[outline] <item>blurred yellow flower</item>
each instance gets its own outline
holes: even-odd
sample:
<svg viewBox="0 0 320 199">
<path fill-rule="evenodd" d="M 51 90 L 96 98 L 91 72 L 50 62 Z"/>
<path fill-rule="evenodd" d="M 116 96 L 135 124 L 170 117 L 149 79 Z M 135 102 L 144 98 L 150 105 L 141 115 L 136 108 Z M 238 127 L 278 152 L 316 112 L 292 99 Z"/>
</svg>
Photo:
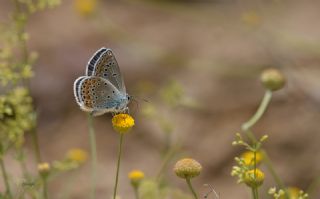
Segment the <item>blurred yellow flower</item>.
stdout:
<svg viewBox="0 0 320 199">
<path fill-rule="evenodd" d="M 142 171 L 138 170 L 133 170 L 128 174 L 128 178 L 133 182 L 137 182 L 143 179 L 144 177 L 144 173 Z"/>
<path fill-rule="evenodd" d="M 42 162 L 44 163 L 39 163 L 37 166 L 38 170 L 41 175 L 47 175 L 49 173 L 50 169 L 50 164 L 46 162 Z"/>
<path fill-rule="evenodd" d="M 299 188 L 295 187 L 288 187 L 287 190 L 288 196 L 289 194 L 289 199 L 299 199 L 300 193 L 301 190 Z M 279 198 L 281 199 L 285 199 L 285 196 L 284 195 Z"/>
<path fill-rule="evenodd" d="M 87 156 L 88 156 L 86 151 L 83 150 L 78 148 L 74 148 L 76 149 L 72 149 L 67 152 L 67 158 L 70 160 L 80 163 L 80 164 L 85 162 L 87 160 Z"/>
<path fill-rule="evenodd" d="M 244 182 L 250 187 L 259 187 L 263 183 L 265 176 L 263 172 L 261 170 L 257 169 L 253 169 L 248 171 L 247 171 L 244 176 Z"/>
<path fill-rule="evenodd" d="M 256 14 L 258 13 L 254 11 L 250 11 L 243 13 L 241 18 L 244 23 L 250 26 L 257 26 L 261 24 L 261 19 L 260 15 Z"/>
<path fill-rule="evenodd" d="M 254 164 L 254 152 L 250 151 L 247 151 L 241 154 L 241 159 L 242 157 L 246 166 L 253 166 Z M 261 152 L 256 152 L 256 164 L 258 164 L 262 161 L 263 157 Z"/>
<path fill-rule="evenodd" d="M 74 0 L 75 2 L 75 9 L 80 15 L 84 16 L 88 16 L 92 14 L 95 10 L 97 6 L 97 0 Z"/>
<path fill-rule="evenodd" d="M 126 114 L 116 114 L 112 119 L 112 124 L 115 130 L 120 133 L 125 133 L 129 131 L 134 125 L 134 120 L 130 115 Z"/>
</svg>

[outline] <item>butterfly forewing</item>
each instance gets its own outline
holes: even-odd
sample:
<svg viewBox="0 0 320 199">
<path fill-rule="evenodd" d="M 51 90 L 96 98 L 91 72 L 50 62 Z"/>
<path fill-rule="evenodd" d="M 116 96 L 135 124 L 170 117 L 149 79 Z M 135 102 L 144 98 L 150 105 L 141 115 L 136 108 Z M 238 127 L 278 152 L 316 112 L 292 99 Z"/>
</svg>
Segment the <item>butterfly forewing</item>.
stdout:
<svg viewBox="0 0 320 199">
<path fill-rule="evenodd" d="M 94 76 L 101 77 L 107 80 L 119 90 L 120 92 L 125 93 L 125 87 L 123 79 L 117 62 L 113 53 L 110 49 L 107 49 L 101 53 L 101 55 L 95 65 L 93 73 Z"/>
<path fill-rule="evenodd" d="M 104 48 L 102 48 L 97 51 L 96 52 L 90 59 L 87 65 L 86 71 L 86 75 L 89 76 L 93 75 L 93 70 L 94 72 L 95 65 L 99 59 L 102 53 L 106 51 L 107 51 L 107 49 L 103 47 Z"/>
</svg>

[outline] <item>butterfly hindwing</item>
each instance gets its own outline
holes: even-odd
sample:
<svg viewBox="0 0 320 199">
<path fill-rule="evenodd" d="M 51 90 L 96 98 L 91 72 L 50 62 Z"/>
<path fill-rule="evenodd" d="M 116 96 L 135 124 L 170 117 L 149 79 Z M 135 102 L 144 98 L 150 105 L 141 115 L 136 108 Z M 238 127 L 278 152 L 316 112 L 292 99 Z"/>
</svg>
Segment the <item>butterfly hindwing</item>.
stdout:
<svg viewBox="0 0 320 199">
<path fill-rule="evenodd" d="M 93 75 L 99 77 L 103 78 L 107 80 L 119 90 L 120 92 L 125 93 L 125 87 L 123 79 L 117 62 L 113 53 L 110 49 L 107 49 L 101 53 L 101 55 L 96 63 L 94 67 Z"/>
<path fill-rule="evenodd" d="M 116 111 L 116 109 L 119 105 L 123 96 L 121 94 L 111 83 L 104 79 L 99 77 L 94 77 L 89 77 L 79 78 L 79 83 L 75 82 L 75 86 L 78 85 L 79 89 L 74 90 L 78 90 L 78 94 L 75 96 L 79 96 L 79 104 L 82 109 L 86 111 L 89 111 L 97 113 L 98 112 L 102 113 Z"/>
<path fill-rule="evenodd" d="M 80 91 L 80 84 L 83 79 L 87 77 L 86 76 L 82 76 L 78 78 L 77 78 L 74 83 L 74 95 L 77 103 L 80 105 L 81 100 Z"/>
</svg>

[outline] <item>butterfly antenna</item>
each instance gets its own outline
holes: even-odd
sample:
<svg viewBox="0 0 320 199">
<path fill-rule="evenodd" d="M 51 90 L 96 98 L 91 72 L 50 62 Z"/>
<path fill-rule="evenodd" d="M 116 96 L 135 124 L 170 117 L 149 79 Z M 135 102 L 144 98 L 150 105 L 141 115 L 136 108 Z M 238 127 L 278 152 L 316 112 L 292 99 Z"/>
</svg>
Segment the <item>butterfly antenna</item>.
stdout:
<svg viewBox="0 0 320 199">
<path fill-rule="evenodd" d="M 135 96 L 132 96 L 131 94 L 130 98 L 133 103 L 134 101 L 135 106 L 136 105 L 138 112 L 140 107 L 139 106 L 139 101 L 137 100 L 139 100 L 149 103 L 149 101 L 148 100 L 143 98 L 139 98 Z"/>
<path fill-rule="evenodd" d="M 210 188 L 211 190 L 203 196 L 205 197 L 203 198 L 207 199 L 210 194 L 213 193 L 214 193 L 216 199 L 220 199 L 220 197 L 218 193 L 214 190 L 213 186 L 212 186 L 209 184 L 204 184 L 204 186 L 206 186 Z"/>
<path fill-rule="evenodd" d="M 133 107 L 138 108 L 134 110 L 139 110 L 139 104 L 135 97 L 134 96 L 130 96 L 131 100 L 135 106 Z M 134 113 L 136 112 L 134 111 L 133 111 Z"/>
</svg>

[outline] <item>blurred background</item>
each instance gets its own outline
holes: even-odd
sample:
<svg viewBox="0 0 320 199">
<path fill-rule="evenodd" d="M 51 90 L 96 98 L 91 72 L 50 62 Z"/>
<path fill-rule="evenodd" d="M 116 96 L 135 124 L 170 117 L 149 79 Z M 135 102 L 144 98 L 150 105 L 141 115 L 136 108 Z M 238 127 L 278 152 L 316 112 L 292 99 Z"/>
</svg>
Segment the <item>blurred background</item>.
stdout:
<svg viewBox="0 0 320 199">
<path fill-rule="evenodd" d="M 256 136 L 269 135 L 269 140 L 265 143 L 265 147 L 274 163 L 276 172 L 282 177 L 286 185 L 306 189 L 320 174 L 320 125 L 320 28 L 319 24 L 320 12 L 320 1 L 314 0 L 160 0 L 100 0 L 64 1 L 56 8 L 37 13 L 31 17 L 26 30 L 30 33 L 29 49 L 39 52 L 39 58 L 34 67 L 35 76 L 31 81 L 31 90 L 38 116 L 37 128 L 43 160 L 50 162 L 63 157 L 70 148 L 81 148 L 89 151 L 89 142 L 86 114 L 79 109 L 73 95 L 73 82 L 78 77 L 84 75 L 87 62 L 94 52 L 104 46 L 113 50 L 123 74 L 128 93 L 136 97 L 138 102 L 130 105 L 130 113 L 135 117 L 136 125 L 132 132 L 126 136 L 120 179 L 119 193 L 123 199 L 133 199 L 133 191 L 127 178 L 127 173 L 133 169 L 142 169 L 148 177 L 154 177 L 162 161 L 163 152 L 168 144 L 180 147 L 179 157 L 193 157 L 203 165 L 203 173 L 192 182 L 202 195 L 209 190 L 202 185 L 210 183 L 223 198 L 250 198 L 250 190 L 243 185 L 238 185 L 235 178 L 230 176 L 231 167 L 235 164 L 234 157 L 242 153 L 243 148 L 230 146 L 241 126 L 256 110 L 264 93 L 264 89 L 259 80 L 259 75 L 264 68 L 272 67 L 281 70 L 288 80 L 285 89 L 276 92 L 267 113 L 254 128 Z M 117 152 L 118 136 L 112 129 L 111 116 L 107 114 L 93 119 L 98 141 L 98 198 L 108 198 L 112 193 Z M 70 198 L 79 199 L 88 198 L 90 191 L 90 161 L 79 169 L 59 176 L 52 181 L 49 187 L 51 198 L 61 198 L 61 193 L 66 187 L 66 180 L 73 182 L 68 188 Z M 167 167 L 168 183 L 187 191 L 184 181 L 176 177 L 172 171 L 174 160 Z M 12 6 L 10 1 L 1 1 L 0 18 L 5 19 Z M 27 152 L 30 156 L 28 165 L 30 169 L 34 168 L 31 141 L 27 136 Z M 266 172 L 266 183 L 262 192 L 267 192 L 267 188 L 275 185 L 270 174 Z M 311 198 L 320 198 L 320 191 L 318 186 Z M 9 168 L 13 171 L 17 169 L 13 165 Z"/>
</svg>

